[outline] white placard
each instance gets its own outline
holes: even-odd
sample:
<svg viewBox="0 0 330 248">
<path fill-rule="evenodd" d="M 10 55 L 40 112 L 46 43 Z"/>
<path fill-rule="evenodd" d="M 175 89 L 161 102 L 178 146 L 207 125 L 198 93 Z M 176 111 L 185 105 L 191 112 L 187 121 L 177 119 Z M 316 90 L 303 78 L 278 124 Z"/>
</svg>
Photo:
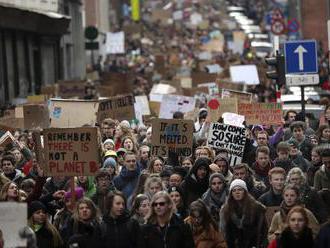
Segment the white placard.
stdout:
<svg viewBox="0 0 330 248">
<path fill-rule="evenodd" d="M 196 26 L 202 22 L 203 20 L 202 15 L 198 13 L 193 13 L 192 15 L 191 13 L 190 20 L 190 21 L 192 25 Z"/>
<path fill-rule="evenodd" d="M 222 72 L 223 70 L 223 69 L 220 65 L 216 64 L 212 64 L 210 65 L 206 65 L 206 70 L 207 68 L 208 73 L 212 74 L 216 73 L 214 74 L 218 74 Z"/>
<path fill-rule="evenodd" d="M 4 239 L 5 243 L 5 248 L 20 247 L 26 247 L 26 240 L 21 239 L 19 235 L 19 231 L 23 228 L 27 226 L 27 203 L 5 202 L 1 202 L 0 207 L 0 228 L 3 234 Z"/>
<path fill-rule="evenodd" d="M 246 130 L 245 128 L 228 125 L 224 124 L 216 123 L 212 123 L 209 131 L 207 145 L 214 148 L 224 148 L 228 150 L 230 155 L 230 167 L 242 162 L 241 161 L 244 154 L 244 149 L 246 141 L 246 135 L 245 137 Z"/>
<path fill-rule="evenodd" d="M 107 49 L 107 53 L 112 54 L 124 54 L 125 52 L 125 35 L 123 31 L 114 33 L 108 32 L 107 35 L 106 44 Z"/>
<path fill-rule="evenodd" d="M 172 18 L 174 19 L 172 20 L 182 20 L 183 18 L 183 11 L 182 10 L 178 10 L 178 11 L 173 12 Z"/>
<path fill-rule="evenodd" d="M 224 124 L 226 124 L 240 127 L 244 127 L 243 123 L 245 119 L 245 116 L 239 115 L 235 113 L 230 113 L 226 112 L 222 114 L 222 116 L 224 120 Z"/>
<path fill-rule="evenodd" d="M 260 84 L 258 73 L 256 65 L 239 65 L 237 66 L 230 66 L 230 69 L 231 81 L 235 83 L 236 82 L 242 83 L 242 82 L 248 85 L 256 85 Z"/>
<path fill-rule="evenodd" d="M 183 113 L 186 113 L 194 110 L 195 106 L 195 101 L 194 97 L 190 97 L 177 95 L 164 95 L 160 106 L 160 111 L 159 118 L 170 119 L 172 119 L 175 112 L 179 111 Z"/>
<path fill-rule="evenodd" d="M 139 113 L 140 111 L 142 115 L 148 115 L 152 114 L 150 112 L 149 104 L 147 96 L 143 95 L 141 96 L 135 96 L 135 101 L 134 106 L 135 110 L 140 110 Z"/>
</svg>

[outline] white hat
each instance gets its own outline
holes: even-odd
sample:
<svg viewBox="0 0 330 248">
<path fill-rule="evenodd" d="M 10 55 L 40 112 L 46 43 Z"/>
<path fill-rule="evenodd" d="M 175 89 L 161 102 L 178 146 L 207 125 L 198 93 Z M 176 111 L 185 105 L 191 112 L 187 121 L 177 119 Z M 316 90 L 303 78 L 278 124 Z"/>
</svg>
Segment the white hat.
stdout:
<svg viewBox="0 0 330 248">
<path fill-rule="evenodd" d="M 112 143 L 110 144 L 114 145 L 114 141 L 111 139 L 107 139 L 103 142 L 103 146 L 104 145 L 108 143 Z"/>
<path fill-rule="evenodd" d="M 248 191 L 247 188 L 246 184 L 243 180 L 239 179 L 235 179 L 235 180 L 231 182 L 229 190 L 230 192 L 236 187 L 240 187 L 244 189 L 246 190 L 244 191 Z"/>
</svg>

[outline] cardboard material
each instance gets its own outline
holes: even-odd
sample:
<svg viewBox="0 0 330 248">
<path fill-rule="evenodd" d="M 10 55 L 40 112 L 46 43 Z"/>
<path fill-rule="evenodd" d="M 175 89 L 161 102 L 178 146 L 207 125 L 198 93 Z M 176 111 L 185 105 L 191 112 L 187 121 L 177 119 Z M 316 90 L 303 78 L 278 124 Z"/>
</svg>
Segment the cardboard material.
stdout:
<svg viewBox="0 0 330 248">
<path fill-rule="evenodd" d="M 104 73 L 102 76 L 102 86 L 106 86 L 112 88 L 111 96 L 114 96 L 122 94 L 130 94 L 133 90 L 132 85 L 133 87 L 133 75 L 129 73 Z"/>
<path fill-rule="evenodd" d="M 61 81 L 59 82 L 58 83 L 58 96 L 59 96 L 63 98 L 71 98 L 75 97 L 82 98 L 85 96 L 85 82 L 83 81 Z"/>
<path fill-rule="evenodd" d="M 246 116 L 245 117 L 246 123 L 249 125 L 261 125 L 259 124 L 268 125 L 280 125 L 282 122 L 282 105 L 279 103 L 239 103 L 238 112 L 238 114 Z"/>
<path fill-rule="evenodd" d="M 8 145 L 14 142 L 15 139 L 12 134 L 11 134 L 8 130 L 5 134 L 0 137 L 0 147 L 3 147 L 4 148 Z"/>
<path fill-rule="evenodd" d="M 232 113 L 237 113 L 238 111 L 238 103 L 237 99 L 233 98 L 227 99 L 213 98 L 209 100 L 207 105 L 208 111 L 208 113 L 210 117 L 211 122 L 217 122 L 222 115 L 227 112 Z"/>
<path fill-rule="evenodd" d="M 217 74 L 212 74 L 205 72 L 195 72 L 191 74 L 192 82 L 193 82 L 193 86 L 197 86 L 198 84 L 212 82 L 216 82 Z"/>
<path fill-rule="evenodd" d="M 244 149 L 246 141 L 246 135 L 245 137 L 246 130 L 245 128 L 233 126 L 217 123 L 212 123 L 209 131 L 207 145 L 214 148 L 225 148 L 229 151 L 230 155 L 230 166 L 233 166 L 237 164 L 241 163 L 244 152 Z"/>
<path fill-rule="evenodd" d="M 86 79 L 88 79 L 92 81 L 96 81 L 100 80 L 99 72 L 97 71 L 93 71 L 86 74 Z"/>
<path fill-rule="evenodd" d="M 50 85 L 42 86 L 41 89 L 41 94 L 45 95 L 49 98 L 55 97 L 58 96 L 58 84 L 52 84 L 54 85 Z"/>
<path fill-rule="evenodd" d="M 236 91 L 227 89 L 222 89 L 221 92 L 221 98 L 225 99 L 226 98 L 237 98 L 239 102 L 244 102 L 251 103 L 252 101 L 252 93 L 244 92 L 240 91 Z"/>
<path fill-rule="evenodd" d="M 183 88 L 192 88 L 192 81 L 191 77 L 181 77 L 180 80 L 180 86 Z"/>
<path fill-rule="evenodd" d="M 135 118 L 134 102 L 134 98 L 133 95 L 126 95 L 124 96 L 112 97 L 108 99 L 99 101 L 98 118 L 98 123 L 101 123 L 105 118 L 109 118 L 116 119 L 120 121 L 125 120 L 131 120 Z"/>
<path fill-rule="evenodd" d="M 4 248 L 19 247 L 26 247 L 27 244 L 26 239 L 22 239 L 19 234 L 23 228 L 27 226 L 27 203 L 9 202 L 1 202 L 0 207 L 0 229 L 3 235 L 3 240 L 5 241 Z"/>
<path fill-rule="evenodd" d="M 195 100 L 193 97 L 189 97 L 177 95 L 164 95 L 162 99 L 162 101 L 160 105 L 160 110 L 159 117 L 162 118 L 167 119 L 171 119 L 173 118 L 173 114 L 178 111 L 184 113 L 186 113 L 194 110 L 195 106 Z"/>
<path fill-rule="evenodd" d="M 154 22 L 159 23 L 165 25 L 167 25 L 170 18 L 172 18 L 172 11 L 170 10 L 158 9 L 154 9 L 153 11 L 152 9 L 151 21 Z"/>
<path fill-rule="evenodd" d="M 256 85 L 260 84 L 258 73 L 256 65 L 237 65 L 235 66 L 230 66 L 230 70 L 231 80 L 234 82 L 243 82 L 248 85 Z"/>
<path fill-rule="evenodd" d="M 153 116 L 157 116 L 158 118 L 160 111 L 160 102 L 152 101 L 150 101 L 149 104 L 150 109 L 152 117 Z"/>
<path fill-rule="evenodd" d="M 89 125 L 94 126 L 97 120 L 98 101 L 71 100 L 67 99 L 66 100 L 62 99 L 50 99 L 49 107 L 49 111 L 51 122 L 50 127 L 65 128 L 81 127 L 85 125 Z"/>
<path fill-rule="evenodd" d="M 192 155 L 193 137 L 194 124 L 192 120 L 177 120 L 173 119 L 169 120 L 156 118 L 152 120 L 152 145 L 151 154 L 154 156 L 169 156 L 169 153 L 175 153 L 179 156 L 188 156 Z"/>
<path fill-rule="evenodd" d="M 219 94 L 219 90 L 218 85 L 214 82 L 209 82 L 207 83 L 203 83 L 198 85 L 198 87 L 206 87 L 208 88 L 208 92 L 210 96 L 218 96 Z"/>
<path fill-rule="evenodd" d="M 182 89 L 183 95 L 188 96 L 195 97 L 193 96 L 200 95 L 208 95 L 209 93 L 209 88 L 204 86 L 205 87 L 198 87 L 188 88 L 184 88 Z"/>
<path fill-rule="evenodd" d="M 1 118 L 0 121 L 0 130 L 9 131 L 14 131 L 20 129 L 24 129 L 24 118 Z"/>
<path fill-rule="evenodd" d="M 46 102 L 48 98 L 47 95 L 43 95 L 44 94 L 40 95 L 33 95 L 27 96 L 27 102 L 30 103 L 42 103 Z"/>
<path fill-rule="evenodd" d="M 45 172 L 47 176 L 64 176 L 95 175 L 99 168 L 99 148 L 98 143 L 97 128 L 87 127 L 82 128 L 72 128 L 50 129 L 45 129 L 43 133 L 44 135 L 44 146 L 45 168 Z"/>
<path fill-rule="evenodd" d="M 38 105 L 25 105 L 23 106 L 24 124 L 25 129 L 40 129 L 49 128 L 50 124 L 50 120 L 48 107 L 46 105 L 40 104 Z"/>
<path fill-rule="evenodd" d="M 238 91 L 243 91 L 244 89 L 244 84 L 240 83 L 234 83 L 228 80 L 229 81 L 222 79 L 218 79 L 217 81 L 219 89 L 228 89 Z"/>
</svg>

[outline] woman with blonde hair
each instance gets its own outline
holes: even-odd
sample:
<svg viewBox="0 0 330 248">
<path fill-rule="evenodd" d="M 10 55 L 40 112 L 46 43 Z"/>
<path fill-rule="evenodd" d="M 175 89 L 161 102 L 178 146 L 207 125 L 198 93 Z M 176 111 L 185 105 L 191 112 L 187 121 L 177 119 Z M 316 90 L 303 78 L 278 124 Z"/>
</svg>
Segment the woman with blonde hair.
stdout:
<svg viewBox="0 0 330 248">
<path fill-rule="evenodd" d="M 63 242 L 59 233 L 55 226 L 50 223 L 47 217 L 47 211 L 46 207 L 42 202 L 38 201 L 34 201 L 29 205 L 28 210 L 28 223 L 29 227 L 31 227 L 34 232 L 36 236 L 37 242 L 38 247 L 59 248 L 63 247 Z"/>
<path fill-rule="evenodd" d="M 100 222 L 101 220 L 99 212 L 93 201 L 88 198 L 81 198 L 75 206 L 73 214 L 69 221 L 64 225 L 60 232 L 63 239 L 66 247 L 67 247 L 71 244 L 78 243 L 80 248 L 85 247 L 102 247 L 102 241 L 101 243 L 102 234 Z"/>
<path fill-rule="evenodd" d="M 138 153 L 138 148 L 136 140 L 131 136 L 126 136 L 122 138 L 122 142 L 121 147 L 125 149 L 127 150 L 125 151 L 130 151 L 136 154 Z"/>
<path fill-rule="evenodd" d="M 146 218 L 146 224 L 142 226 L 141 234 L 140 236 L 141 238 L 139 243 L 141 248 L 167 247 L 168 248 L 188 248 L 195 247 L 193 239 L 192 234 L 189 227 L 180 220 L 175 214 L 176 211 L 175 206 L 168 193 L 161 191 L 153 195 L 151 202 L 151 208 Z"/>
<path fill-rule="evenodd" d="M 116 152 L 119 148 L 122 148 L 122 142 L 124 137 L 133 137 L 133 133 L 131 128 L 126 123 L 122 122 L 118 124 L 116 128 L 114 137 L 115 141 L 115 148 Z"/>
<path fill-rule="evenodd" d="M 280 236 L 275 239 L 269 244 L 268 248 L 276 248 L 280 247 L 287 248 L 295 247 L 304 248 L 310 248 L 314 247 L 314 242 L 313 238 L 312 231 L 308 226 L 309 220 L 307 214 L 306 209 L 300 206 L 296 206 L 290 210 L 286 219 L 286 227 L 280 235 Z"/>
<path fill-rule="evenodd" d="M 163 171 L 164 163 L 162 159 L 158 157 L 154 157 L 156 158 L 152 158 L 149 163 L 147 170 L 150 174 L 157 174 L 155 173 L 159 174 Z"/>
<path fill-rule="evenodd" d="M 154 194 L 165 189 L 164 188 L 161 178 L 157 176 L 149 176 L 146 181 L 144 185 L 144 194 L 148 196 L 150 201 Z"/>
<path fill-rule="evenodd" d="M 9 182 L 5 183 L 0 192 L 0 201 L 22 202 L 24 201 L 22 193 L 19 189 L 16 183 L 12 182 Z"/>
</svg>

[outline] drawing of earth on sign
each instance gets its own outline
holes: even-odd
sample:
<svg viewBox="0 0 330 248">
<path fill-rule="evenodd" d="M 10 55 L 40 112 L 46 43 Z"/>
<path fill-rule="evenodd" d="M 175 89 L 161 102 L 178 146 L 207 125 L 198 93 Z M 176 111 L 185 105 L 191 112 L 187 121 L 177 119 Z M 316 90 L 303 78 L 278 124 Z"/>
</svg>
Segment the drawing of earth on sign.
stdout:
<svg viewBox="0 0 330 248">
<path fill-rule="evenodd" d="M 177 125 L 170 125 L 165 128 L 165 134 L 168 138 L 168 140 L 176 140 L 176 138 L 180 133 L 180 131 L 176 128 L 174 127 Z M 172 143 L 168 144 L 168 147 L 172 147 L 171 148 L 176 146 L 176 144 L 175 143 Z M 171 139 L 169 138 L 170 136 L 171 138 Z"/>
</svg>

